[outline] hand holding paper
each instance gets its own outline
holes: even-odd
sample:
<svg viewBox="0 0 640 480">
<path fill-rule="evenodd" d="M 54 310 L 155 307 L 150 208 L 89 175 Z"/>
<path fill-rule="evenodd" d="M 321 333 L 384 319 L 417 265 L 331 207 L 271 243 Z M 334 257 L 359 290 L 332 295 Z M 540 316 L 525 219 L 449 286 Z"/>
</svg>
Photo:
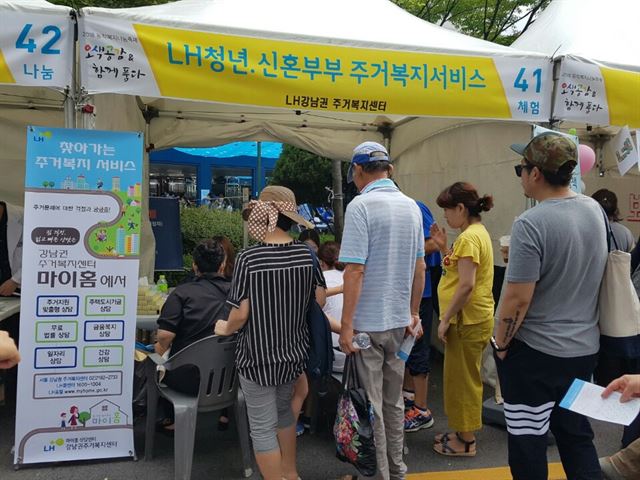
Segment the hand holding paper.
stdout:
<svg viewBox="0 0 640 480">
<path fill-rule="evenodd" d="M 621 393 L 620 402 L 627 402 L 633 398 L 640 398 L 640 375 L 625 375 L 612 381 L 602 393 L 602 398 L 608 398 L 612 392 L 617 392 Z"/>
<path fill-rule="evenodd" d="M 631 396 L 630 394 L 624 401 L 620 392 L 615 390 L 621 388 L 625 389 L 625 387 L 612 387 L 611 392 L 607 391 L 602 387 L 577 379 L 575 379 L 564 398 L 560 404 L 561 407 L 599 420 L 620 424 L 628 426 L 637 416 L 640 411 L 640 398 L 628 400 Z"/>
</svg>

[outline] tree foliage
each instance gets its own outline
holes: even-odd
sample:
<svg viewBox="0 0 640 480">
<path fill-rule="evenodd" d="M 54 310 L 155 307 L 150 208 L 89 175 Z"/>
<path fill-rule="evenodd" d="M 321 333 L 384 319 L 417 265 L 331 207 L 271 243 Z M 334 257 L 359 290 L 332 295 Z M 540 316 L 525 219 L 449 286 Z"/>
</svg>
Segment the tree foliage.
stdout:
<svg viewBox="0 0 640 480">
<path fill-rule="evenodd" d="M 315 205 L 323 205 L 327 203 L 328 192 L 324 188 L 332 186 L 331 169 L 331 160 L 324 158 L 290 145 L 284 145 L 282 152 L 271 177 L 271 184 L 284 186 L 290 188 L 294 193 L 299 204 L 308 203 Z"/>
<path fill-rule="evenodd" d="M 533 22 L 538 14 L 549 4 L 551 0 L 391 0 L 399 6 L 422 19 L 441 26 L 450 23 L 463 33 L 479 38 L 497 43 L 510 44 L 518 38 Z"/>
<path fill-rule="evenodd" d="M 127 8 L 152 5 L 168 3 L 168 0 L 50 0 L 53 4 L 65 5 L 77 9 L 90 6 L 109 8 Z"/>
</svg>

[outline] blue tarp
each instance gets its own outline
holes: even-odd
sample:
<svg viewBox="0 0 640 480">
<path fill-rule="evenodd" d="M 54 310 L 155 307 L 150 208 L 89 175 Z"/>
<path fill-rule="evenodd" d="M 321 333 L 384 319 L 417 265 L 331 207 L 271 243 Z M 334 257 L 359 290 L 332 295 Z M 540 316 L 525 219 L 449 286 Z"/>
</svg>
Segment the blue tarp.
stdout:
<svg viewBox="0 0 640 480">
<path fill-rule="evenodd" d="M 216 158 L 227 158 L 243 156 L 257 157 L 257 142 L 235 142 L 217 147 L 195 148 L 175 148 L 174 150 L 191 155 Z M 261 157 L 268 158 L 278 159 L 282 151 L 282 144 L 275 142 L 261 142 Z"/>
</svg>

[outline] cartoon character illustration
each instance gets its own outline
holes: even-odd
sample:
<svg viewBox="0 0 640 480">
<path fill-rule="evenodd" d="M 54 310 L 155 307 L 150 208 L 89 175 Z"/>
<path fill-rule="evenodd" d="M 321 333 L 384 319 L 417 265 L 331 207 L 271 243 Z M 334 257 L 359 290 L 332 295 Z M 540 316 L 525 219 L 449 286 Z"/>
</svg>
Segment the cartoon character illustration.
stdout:
<svg viewBox="0 0 640 480">
<path fill-rule="evenodd" d="M 60 427 L 62 428 L 66 428 L 66 412 L 61 412 L 60 415 Z"/>
<path fill-rule="evenodd" d="M 96 240 L 99 242 L 103 242 L 107 241 L 107 230 L 105 229 L 101 229 L 96 232 Z"/>
<path fill-rule="evenodd" d="M 72 406 L 69 411 L 70 415 L 70 416 L 68 424 L 70 427 L 77 427 L 77 425 L 79 410 L 77 406 Z"/>
<path fill-rule="evenodd" d="M 135 221 L 131 219 L 129 220 L 128 221 L 128 230 L 135 230 L 138 225 L 138 224 L 134 222 Z"/>
<path fill-rule="evenodd" d="M 96 185 L 98 190 L 102 190 L 104 184 L 102 179 L 100 178 L 98 178 L 97 183 Z"/>
</svg>

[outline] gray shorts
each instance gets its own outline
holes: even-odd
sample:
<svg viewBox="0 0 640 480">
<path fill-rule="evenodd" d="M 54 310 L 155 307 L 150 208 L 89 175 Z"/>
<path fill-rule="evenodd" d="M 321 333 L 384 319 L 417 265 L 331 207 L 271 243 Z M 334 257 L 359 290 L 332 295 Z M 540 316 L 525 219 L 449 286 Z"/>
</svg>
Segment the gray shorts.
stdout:
<svg viewBox="0 0 640 480">
<path fill-rule="evenodd" d="M 249 380 L 240 375 L 240 385 L 245 397 L 253 447 L 256 453 L 264 453 L 279 449 L 279 445 L 277 437 L 277 430 L 289 427 L 295 422 L 291 404 L 293 393 L 294 381 L 286 384 L 275 386 L 263 386 Z"/>
</svg>

